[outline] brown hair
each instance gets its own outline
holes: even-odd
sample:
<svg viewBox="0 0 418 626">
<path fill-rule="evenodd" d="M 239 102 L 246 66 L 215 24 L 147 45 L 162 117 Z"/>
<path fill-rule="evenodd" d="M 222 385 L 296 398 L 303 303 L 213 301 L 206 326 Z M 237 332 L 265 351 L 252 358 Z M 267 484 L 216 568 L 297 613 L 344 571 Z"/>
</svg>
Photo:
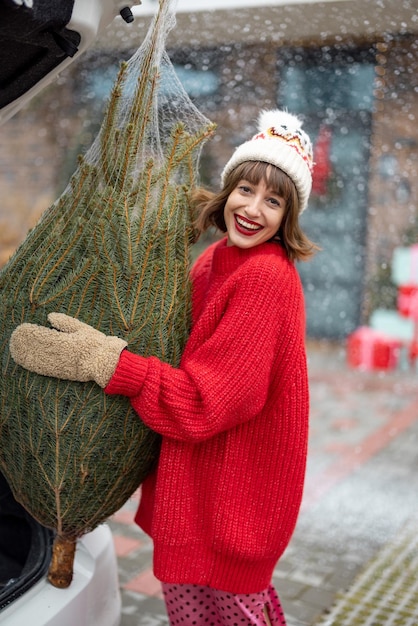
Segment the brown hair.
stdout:
<svg viewBox="0 0 418 626">
<path fill-rule="evenodd" d="M 239 165 L 229 173 L 222 190 L 216 193 L 200 188 L 195 190 L 192 197 L 192 202 L 199 214 L 196 223 L 197 230 L 202 233 L 212 226 L 214 226 L 225 233 L 227 230 L 224 218 L 224 208 L 228 197 L 242 179 L 256 185 L 262 180 L 279 195 L 284 198 L 286 205 L 286 211 L 277 234 L 290 260 L 306 260 L 312 256 L 319 247 L 308 239 L 301 229 L 299 222 L 299 202 L 296 187 L 288 175 L 274 165 L 260 161 L 248 161 Z"/>
</svg>

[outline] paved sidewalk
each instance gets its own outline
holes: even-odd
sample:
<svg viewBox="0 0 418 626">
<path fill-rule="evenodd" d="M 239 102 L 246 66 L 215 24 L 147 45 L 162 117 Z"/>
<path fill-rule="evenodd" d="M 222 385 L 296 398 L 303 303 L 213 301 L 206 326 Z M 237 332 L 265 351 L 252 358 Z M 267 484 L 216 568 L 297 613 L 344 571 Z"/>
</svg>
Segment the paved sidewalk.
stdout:
<svg viewBox="0 0 418 626">
<path fill-rule="evenodd" d="M 417 463 L 418 433 L 418 375 L 411 371 L 383 373 L 365 373 L 348 369 L 345 362 L 345 352 L 343 346 L 312 342 L 308 347 L 311 394 L 311 428 L 307 479 L 302 509 L 295 533 L 289 546 L 274 572 L 274 582 L 280 596 L 289 626 L 338 625 L 353 624 L 376 626 L 393 623 L 399 626 L 418 626 L 418 607 L 410 609 L 409 621 L 377 621 L 360 613 L 359 621 L 339 621 L 330 615 L 344 614 L 347 598 L 363 600 L 353 590 L 369 581 L 368 572 L 387 546 L 393 546 L 392 553 L 397 553 L 396 540 L 404 531 L 405 524 L 414 524 L 417 507 L 418 480 Z M 160 586 L 152 574 L 152 546 L 150 541 L 132 522 L 138 499 L 134 496 L 110 521 L 117 549 L 123 606 L 122 626 L 158 626 L 167 624 Z M 395 588 L 386 588 L 395 607 L 397 601 Z M 404 553 L 408 556 L 410 549 L 404 545 Z"/>
<path fill-rule="evenodd" d="M 338 594 L 331 610 L 324 615 L 317 626 L 395 626 L 401 624 L 408 626 L 416 626 L 417 622 L 418 592 L 418 544 L 417 527 L 418 519 L 414 516 L 396 535 L 395 539 L 384 546 L 366 566 L 347 591 L 343 591 Z"/>
</svg>

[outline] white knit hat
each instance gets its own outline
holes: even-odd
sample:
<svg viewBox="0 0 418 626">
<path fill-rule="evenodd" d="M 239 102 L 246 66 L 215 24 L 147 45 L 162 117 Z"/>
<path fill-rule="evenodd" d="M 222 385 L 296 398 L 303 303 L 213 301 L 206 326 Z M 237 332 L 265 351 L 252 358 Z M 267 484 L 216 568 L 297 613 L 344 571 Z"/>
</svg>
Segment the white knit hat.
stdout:
<svg viewBox="0 0 418 626">
<path fill-rule="evenodd" d="M 294 115 L 282 110 L 261 111 L 258 122 L 259 132 L 248 141 L 238 146 L 230 159 L 225 166 L 221 176 L 223 186 L 228 175 L 237 166 L 247 161 L 262 161 L 273 165 L 281 169 L 292 179 L 298 193 L 300 208 L 300 214 L 307 206 L 308 200 L 312 186 L 313 152 L 312 145 L 308 135 L 302 129 L 302 122 Z"/>
</svg>

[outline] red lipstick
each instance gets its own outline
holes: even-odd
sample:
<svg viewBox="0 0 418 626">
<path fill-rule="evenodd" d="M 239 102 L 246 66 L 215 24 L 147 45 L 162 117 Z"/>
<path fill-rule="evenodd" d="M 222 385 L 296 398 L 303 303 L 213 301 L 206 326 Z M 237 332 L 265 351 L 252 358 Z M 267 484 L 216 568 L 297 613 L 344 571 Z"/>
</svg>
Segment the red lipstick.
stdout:
<svg viewBox="0 0 418 626">
<path fill-rule="evenodd" d="M 263 226 L 244 217 L 240 215 L 236 214 L 234 216 L 235 224 L 237 231 L 242 234 L 246 236 L 252 236 L 259 232 L 263 229 Z"/>
</svg>

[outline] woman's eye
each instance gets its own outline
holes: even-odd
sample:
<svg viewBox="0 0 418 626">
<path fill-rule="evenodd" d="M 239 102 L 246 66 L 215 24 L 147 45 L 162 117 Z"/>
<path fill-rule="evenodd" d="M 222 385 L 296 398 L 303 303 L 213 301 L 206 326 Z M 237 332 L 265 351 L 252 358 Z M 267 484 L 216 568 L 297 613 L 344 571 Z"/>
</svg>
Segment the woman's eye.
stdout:
<svg viewBox="0 0 418 626">
<path fill-rule="evenodd" d="M 270 198 L 270 203 L 276 206 L 279 206 L 280 208 L 281 205 L 279 200 L 275 198 Z"/>
<path fill-rule="evenodd" d="M 250 190 L 250 188 L 248 186 L 242 185 L 238 188 L 245 193 L 249 192 Z"/>
</svg>

